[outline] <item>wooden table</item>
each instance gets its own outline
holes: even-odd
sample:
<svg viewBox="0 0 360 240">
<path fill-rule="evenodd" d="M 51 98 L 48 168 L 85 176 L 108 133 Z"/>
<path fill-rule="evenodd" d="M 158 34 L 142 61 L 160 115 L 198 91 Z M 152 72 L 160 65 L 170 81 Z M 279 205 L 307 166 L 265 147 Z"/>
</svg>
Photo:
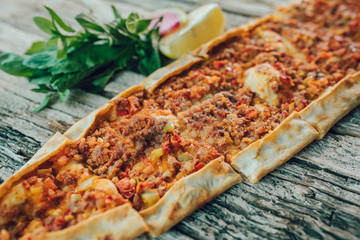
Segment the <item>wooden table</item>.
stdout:
<svg viewBox="0 0 360 240">
<path fill-rule="evenodd" d="M 247 181 L 232 188 L 184 220 L 159 239 L 273 239 L 360 239 L 360 106 L 335 125 L 322 140 L 313 142 L 288 162 L 267 176 L 256 185 Z M 39 113 L 30 112 L 42 101 L 43 95 L 29 91 L 33 87 L 26 79 L 14 77 L 0 71 L 0 182 L 4 181 L 18 169 L 57 131 L 62 133 L 78 120 L 106 102 L 110 98 L 132 85 L 138 84 L 144 77 L 129 71 L 120 73 L 101 94 L 90 94 L 79 90 L 73 91 L 69 100 L 64 104 L 58 103 Z M 72 17 L 81 12 L 87 12 L 91 7 L 100 19 L 112 19 L 110 5 L 114 4 L 124 16 L 135 10 L 144 15 L 155 9 L 167 7 L 180 7 L 188 11 L 206 2 L 198 0 L 150 0 L 126 0 L 122 1 L 80 0 L 49 1 L 43 0 L 0 0 L 0 51 L 9 51 L 23 54 L 32 42 L 47 37 L 32 23 L 32 16 L 47 16 L 42 4 L 47 4 L 67 20 L 73 22 Z M 239 26 L 255 17 L 264 15 L 273 11 L 277 5 L 286 3 L 286 0 L 218 0 L 227 16 L 227 27 Z M 147 239 L 145 235 L 139 238 Z"/>
</svg>

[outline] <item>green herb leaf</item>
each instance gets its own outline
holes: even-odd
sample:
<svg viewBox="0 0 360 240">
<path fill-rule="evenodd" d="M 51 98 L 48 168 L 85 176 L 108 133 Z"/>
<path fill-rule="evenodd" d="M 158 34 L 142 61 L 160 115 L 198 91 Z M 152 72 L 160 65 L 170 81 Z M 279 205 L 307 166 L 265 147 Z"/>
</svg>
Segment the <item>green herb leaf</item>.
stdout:
<svg viewBox="0 0 360 240">
<path fill-rule="evenodd" d="M 54 66 L 60 62 L 58 61 L 60 60 L 56 59 L 56 52 L 54 51 L 43 51 L 45 52 L 40 52 L 26 57 L 23 62 L 24 65 L 30 68 L 39 69 L 46 69 L 50 67 Z"/>
<path fill-rule="evenodd" d="M 126 27 L 129 32 L 133 34 L 137 34 L 141 33 L 146 30 L 152 20 L 153 19 L 140 19 L 139 15 L 136 13 L 131 13 L 126 21 Z"/>
<path fill-rule="evenodd" d="M 38 112 L 45 108 L 46 107 L 47 107 L 50 102 L 51 98 L 54 96 L 54 93 L 52 93 L 47 95 L 46 95 L 44 99 L 40 105 L 38 107 L 33 110 L 33 112 Z"/>
<path fill-rule="evenodd" d="M 45 18 L 41 17 L 33 17 L 33 20 L 36 25 L 44 32 L 48 34 L 52 35 L 55 30 L 53 23 L 49 20 Z"/>
<path fill-rule="evenodd" d="M 116 6 L 111 5 L 111 6 L 115 19 L 121 19 L 121 16 L 115 7 Z"/>
<path fill-rule="evenodd" d="M 42 103 L 35 111 L 39 111 L 49 105 L 51 101 L 59 100 L 61 102 L 66 101 L 70 93 L 70 89 L 79 88 L 94 92 L 102 91 L 106 85 L 117 71 L 125 69 L 131 69 L 147 75 L 154 71 L 161 66 L 158 47 L 159 37 L 158 28 L 147 30 L 152 19 L 143 19 L 136 13 L 131 13 L 128 18 L 122 18 L 116 8 L 112 7 L 115 18 L 112 22 L 105 24 L 99 24 L 91 17 L 84 14 L 77 15 L 75 19 L 83 29 L 76 32 L 51 9 L 46 7 L 51 16 L 51 20 L 41 17 L 34 17 L 35 24 L 43 31 L 51 35 L 47 41 L 34 42 L 26 52 L 27 56 L 23 57 L 12 53 L 0 54 L 0 69 L 12 75 L 28 77 L 29 83 L 38 85 L 32 91 L 47 94 Z"/>
<path fill-rule="evenodd" d="M 56 58 L 61 59 L 65 57 L 67 53 L 67 49 L 66 40 L 64 38 L 60 37 L 57 42 L 57 53 Z"/>
<path fill-rule="evenodd" d="M 142 74 L 147 75 L 149 75 L 156 70 L 161 67 L 161 63 L 160 56 L 158 48 L 158 45 L 160 36 L 158 33 L 157 29 L 153 29 L 148 33 L 147 37 L 149 40 L 148 44 L 147 51 L 144 55 L 144 57 L 140 59 L 138 66 L 138 68 Z"/>
<path fill-rule="evenodd" d="M 2 53 L 4 54 L 0 54 L 0 69 L 9 74 L 17 76 L 29 77 L 33 75 L 35 70 L 23 64 L 24 60 L 24 58 L 16 54 L 10 53 Z"/>
<path fill-rule="evenodd" d="M 52 76 L 50 75 L 45 75 L 40 77 L 30 78 L 28 79 L 31 84 L 35 84 L 40 86 L 39 87 L 43 86 L 42 88 L 50 89 L 47 86 L 47 85 L 50 81 Z"/>
<path fill-rule="evenodd" d="M 27 50 L 25 54 L 30 55 L 40 52 L 49 50 L 53 50 L 56 49 L 57 42 L 57 38 L 53 38 L 46 41 L 37 41 L 33 43 L 31 47 Z"/>
<path fill-rule="evenodd" d="M 99 25 L 95 23 L 95 21 L 91 18 L 90 17 L 85 15 L 86 14 L 80 14 L 75 17 L 75 18 L 78 23 L 87 31 L 90 29 L 95 31 L 97 32 L 104 33 L 105 31 L 105 29 Z"/>
<path fill-rule="evenodd" d="M 98 76 L 92 83 L 91 91 L 94 92 L 98 92 L 104 89 L 106 85 L 114 74 L 115 72 L 115 70 L 113 70 L 102 76 Z"/>
<path fill-rule="evenodd" d="M 68 98 L 70 94 L 70 90 L 68 89 L 64 90 L 66 91 L 60 92 L 58 90 L 57 94 L 58 93 L 60 103 L 61 102 L 65 102 Z"/>
<path fill-rule="evenodd" d="M 37 88 L 35 89 L 31 89 L 31 91 L 39 93 L 47 93 L 50 91 L 47 89 Z"/>
<path fill-rule="evenodd" d="M 75 32 L 75 30 L 73 29 L 62 20 L 51 8 L 45 6 L 45 7 L 51 16 L 54 22 L 55 22 L 64 30 L 68 32 Z"/>
</svg>

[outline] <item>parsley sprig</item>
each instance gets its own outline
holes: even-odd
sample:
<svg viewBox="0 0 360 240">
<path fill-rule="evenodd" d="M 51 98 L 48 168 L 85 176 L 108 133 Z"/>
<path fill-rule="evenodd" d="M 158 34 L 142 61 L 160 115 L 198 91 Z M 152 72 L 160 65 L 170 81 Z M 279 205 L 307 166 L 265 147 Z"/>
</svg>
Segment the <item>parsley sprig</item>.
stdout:
<svg viewBox="0 0 360 240">
<path fill-rule="evenodd" d="M 143 19 L 136 13 L 132 13 L 126 18 L 122 18 L 116 9 L 112 6 L 115 18 L 112 22 L 100 25 L 90 16 L 83 14 L 76 15 L 75 19 L 83 29 L 76 31 L 59 17 L 52 9 L 45 7 L 50 15 L 50 19 L 39 17 L 32 18 L 36 25 L 44 32 L 51 36 L 48 40 L 34 42 L 26 52 L 24 57 L 13 53 L 6 53 L 0 54 L 0 69 L 12 75 L 26 77 L 30 83 L 38 85 L 32 91 L 46 94 L 44 100 L 34 111 L 40 111 L 51 103 L 57 100 L 64 102 L 70 94 L 70 89 L 79 88 L 92 92 L 102 91 L 116 71 L 127 69 L 138 71 L 144 75 L 148 75 L 162 66 L 157 45 L 159 41 L 158 26 L 149 30 L 148 27 L 152 19 Z"/>
</svg>

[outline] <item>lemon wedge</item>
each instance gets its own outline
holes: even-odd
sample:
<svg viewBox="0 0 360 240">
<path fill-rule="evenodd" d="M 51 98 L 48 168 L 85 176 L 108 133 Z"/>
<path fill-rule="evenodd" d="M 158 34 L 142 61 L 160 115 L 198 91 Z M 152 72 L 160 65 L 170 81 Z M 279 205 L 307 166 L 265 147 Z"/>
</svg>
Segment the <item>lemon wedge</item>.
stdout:
<svg viewBox="0 0 360 240">
<path fill-rule="evenodd" d="M 174 59 L 178 58 L 184 54 L 188 53 L 200 46 L 202 44 L 214 38 L 224 32 L 225 26 L 225 17 L 220 8 L 216 3 L 212 3 L 200 7 L 196 9 L 189 13 L 188 17 L 188 21 L 182 26 L 178 29 L 171 33 L 163 37 L 160 42 L 160 51 L 166 56 L 170 58 Z"/>
</svg>

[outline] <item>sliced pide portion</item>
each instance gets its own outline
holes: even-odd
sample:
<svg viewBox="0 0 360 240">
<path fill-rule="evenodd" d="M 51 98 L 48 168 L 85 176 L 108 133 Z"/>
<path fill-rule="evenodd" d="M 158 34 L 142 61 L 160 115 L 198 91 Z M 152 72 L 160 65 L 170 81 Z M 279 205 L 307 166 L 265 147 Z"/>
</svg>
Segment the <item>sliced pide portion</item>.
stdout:
<svg viewBox="0 0 360 240">
<path fill-rule="evenodd" d="M 311 0 L 301 0 L 289 6 L 280 8 L 278 11 L 281 15 L 283 23 L 290 19 L 295 19 L 302 22 L 311 22 L 315 25 L 326 27 L 329 31 L 338 35 L 348 36 L 356 41 L 360 40 L 360 35 L 359 33 L 360 27 L 359 23 L 360 19 L 360 3 L 356 0 L 330 0 L 326 1 L 318 0 L 313 1 Z"/>
<path fill-rule="evenodd" d="M 215 148 L 228 159 L 234 154 L 256 141 L 272 130 L 276 128 L 280 122 L 284 120 L 289 113 L 283 112 L 277 108 L 263 103 L 251 104 L 254 99 L 254 94 L 244 88 L 235 93 L 229 92 L 221 92 L 216 94 L 212 97 L 204 101 L 200 104 L 196 105 L 185 111 L 178 113 L 183 136 L 189 137 L 199 141 L 204 142 Z"/>
<path fill-rule="evenodd" d="M 58 133 L 35 155 L 28 166 L 22 169 L 16 174 L 17 178 L 10 178 L 1 186 L 0 207 L 0 215 L 1 237 L 11 239 L 63 239 L 76 237 L 94 239 L 109 237 L 119 239 L 125 236 L 132 238 L 144 232 L 147 228 L 138 213 L 130 208 L 129 202 L 119 194 L 115 185 L 109 180 L 100 178 L 92 173 L 79 162 L 79 156 L 76 149 L 72 148 L 72 142 Z M 88 225 L 101 225 L 111 219 L 106 228 L 96 228 L 88 229 Z M 128 221 L 132 222 L 137 221 L 137 225 L 124 227 Z M 126 233 L 122 235 L 114 235 L 126 229 Z M 52 151 L 45 154 L 41 153 L 47 150 Z M 112 212 L 107 213 L 111 208 Z"/>
<path fill-rule="evenodd" d="M 135 209 L 140 210 L 147 208 L 156 203 L 177 180 L 199 170 L 211 161 L 221 156 L 215 148 L 199 142 L 193 139 L 183 138 L 179 130 L 179 126 L 178 119 L 168 110 L 161 110 L 144 108 L 131 116 L 130 112 L 126 117 L 118 118 L 101 123 L 96 130 L 90 132 L 87 137 L 80 139 L 77 146 L 79 150 L 80 156 L 87 168 L 93 173 L 99 176 L 110 180 L 114 183 L 121 195 L 130 200 Z"/>
<path fill-rule="evenodd" d="M 333 85 L 347 75 L 360 70 L 359 63 L 360 52 L 359 37 L 353 38 L 352 35 L 354 29 L 356 33 L 359 26 L 359 14 L 360 4 L 355 1 L 347 1 L 345 5 L 343 1 L 305 1 L 301 4 L 296 4 L 294 7 L 282 9 L 282 15 L 278 19 L 266 22 L 262 27 L 269 30 L 276 32 L 288 41 L 306 56 L 307 61 L 318 68 L 322 74 L 312 73 L 307 80 L 309 84 L 320 91 L 329 86 Z M 330 13 L 329 18 L 325 17 L 325 13 Z"/>
<path fill-rule="evenodd" d="M 169 191 L 164 195 L 162 199 L 153 206 L 140 212 L 146 223 L 150 228 L 149 232 L 151 236 L 158 236 L 168 230 L 174 225 L 203 205 L 222 193 L 231 186 L 241 181 L 241 177 L 227 164 L 223 161 L 223 157 L 214 160 L 197 172 L 190 175 L 177 181 Z"/>
<path fill-rule="evenodd" d="M 360 104 L 360 73 L 356 73 L 345 78 L 338 83 L 319 98 L 313 102 L 304 109 L 300 113 L 301 118 L 309 123 L 321 134 L 317 137 L 320 139 L 324 137 L 324 136 L 334 124 L 354 108 Z"/>
<path fill-rule="evenodd" d="M 236 169 L 240 171 L 248 177 L 252 182 L 257 182 L 264 176 L 284 163 L 317 137 L 319 133 L 308 123 L 300 118 L 298 113 L 295 112 L 287 118 L 272 132 L 240 152 L 231 159 L 231 165 Z"/>
</svg>

